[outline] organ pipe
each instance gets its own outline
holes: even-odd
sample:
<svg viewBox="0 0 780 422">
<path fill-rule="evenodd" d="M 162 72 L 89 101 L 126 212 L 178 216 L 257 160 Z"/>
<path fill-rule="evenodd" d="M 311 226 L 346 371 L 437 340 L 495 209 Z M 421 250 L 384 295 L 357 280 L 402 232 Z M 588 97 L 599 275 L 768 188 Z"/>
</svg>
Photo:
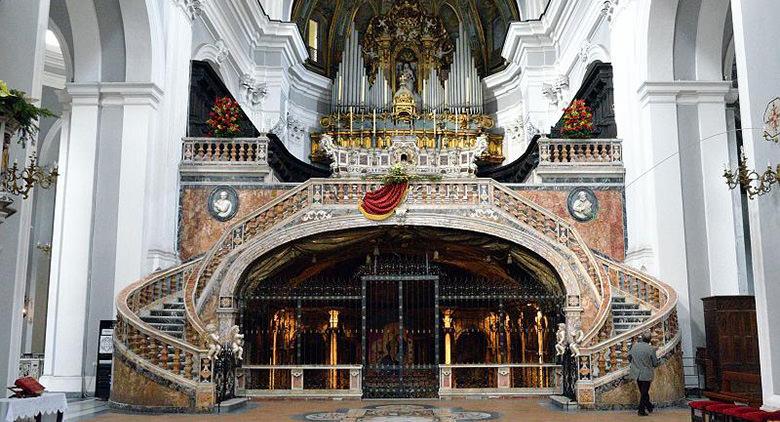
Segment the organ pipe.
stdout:
<svg viewBox="0 0 780 422">
<path fill-rule="evenodd" d="M 447 80 L 441 83 L 439 69 L 432 69 L 425 75 L 416 75 L 423 80 L 423 88 L 419 93 L 422 109 L 427 111 L 434 110 L 441 112 L 448 107 L 452 112 L 465 113 L 482 113 L 484 96 L 481 79 L 476 68 L 476 61 L 473 57 L 468 35 L 463 25 L 460 25 L 452 63 Z M 344 55 L 335 75 L 331 97 L 332 109 L 347 113 L 350 108 L 356 110 L 360 108 L 386 110 L 392 105 L 393 94 L 386 70 L 382 67 L 378 68 L 373 84 L 368 83 L 359 34 L 352 23 L 344 45 Z"/>
</svg>

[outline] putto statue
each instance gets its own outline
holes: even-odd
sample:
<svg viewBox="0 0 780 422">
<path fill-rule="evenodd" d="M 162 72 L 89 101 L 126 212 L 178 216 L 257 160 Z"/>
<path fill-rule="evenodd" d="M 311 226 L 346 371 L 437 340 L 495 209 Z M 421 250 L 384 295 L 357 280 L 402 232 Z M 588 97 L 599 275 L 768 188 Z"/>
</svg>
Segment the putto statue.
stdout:
<svg viewBox="0 0 780 422">
<path fill-rule="evenodd" d="M 243 360 L 243 356 L 244 348 L 243 350 L 244 339 L 244 335 L 239 333 L 240 329 L 239 326 L 235 325 L 231 327 L 229 334 L 229 339 L 231 343 L 231 349 L 235 357 L 239 360 Z"/>
<path fill-rule="evenodd" d="M 216 326 L 213 324 L 208 324 L 206 327 L 207 334 L 208 348 L 207 355 L 209 359 L 213 360 L 215 356 L 219 355 L 222 351 L 222 347 L 220 344 L 220 340 L 218 335 Z"/>
<path fill-rule="evenodd" d="M 566 323 L 558 323 L 558 329 L 556 333 L 556 343 L 555 347 L 556 351 L 556 356 L 563 356 L 566 352 L 568 340 L 567 336 Z"/>
</svg>

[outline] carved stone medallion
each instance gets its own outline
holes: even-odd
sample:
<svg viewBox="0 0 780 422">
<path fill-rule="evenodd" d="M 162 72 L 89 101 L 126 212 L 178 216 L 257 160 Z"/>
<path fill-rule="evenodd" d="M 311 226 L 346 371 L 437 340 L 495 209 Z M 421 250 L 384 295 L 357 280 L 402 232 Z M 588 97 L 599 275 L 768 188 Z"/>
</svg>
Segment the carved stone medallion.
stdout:
<svg viewBox="0 0 780 422">
<path fill-rule="evenodd" d="M 226 186 L 220 186 L 213 190 L 209 197 L 207 205 L 209 211 L 213 218 L 219 221 L 225 222 L 230 220 L 234 217 L 238 210 L 239 205 L 239 201 L 237 193 L 232 187 Z"/>
<path fill-rule="evenodd" d="M 570 215 L 576 220 L 580 222 L 587 222 L 593 220 L 596 216 L 598 212 L 599 206 L 598 200 L 592 190 L 584 187 L 577 187 L 569 195 L 567 201 L 567 205 Z"/>
</svg>

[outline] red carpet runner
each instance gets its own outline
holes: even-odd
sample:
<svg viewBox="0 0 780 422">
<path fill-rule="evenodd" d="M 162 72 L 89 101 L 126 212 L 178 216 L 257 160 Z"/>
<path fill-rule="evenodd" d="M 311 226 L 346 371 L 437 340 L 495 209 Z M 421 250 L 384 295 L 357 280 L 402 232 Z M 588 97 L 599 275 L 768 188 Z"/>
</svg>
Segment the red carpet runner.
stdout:
<svg viewBox="0 0 780 422">
<path fill-rule="evenodd" d="M 371 220 L 378 221 L 384 220 L 393 215 L 394 211 L 403 201 L 406 196 L 408 186 L 407 182 L 398 184 L 386 185 L 374 191 L 366 193 L 363 199 L 359 201 L 358 208 L 365 217 Z"/>
</svg>

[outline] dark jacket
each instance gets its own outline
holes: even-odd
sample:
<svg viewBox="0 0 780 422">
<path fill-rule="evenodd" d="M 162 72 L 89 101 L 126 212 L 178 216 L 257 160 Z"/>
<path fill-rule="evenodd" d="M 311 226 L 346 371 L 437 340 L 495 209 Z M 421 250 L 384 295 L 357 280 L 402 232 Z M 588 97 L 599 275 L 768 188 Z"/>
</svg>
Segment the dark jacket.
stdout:
<svg viewBox="0 0 780 422">
<path fill-rule="evenodd" d="M 630 366 L 630 370 L 629 375 L 632 379 L 642 381 L 652 381 L 654 377 L 654 369 L 660 364 L 656 353 L 656 349 L 649 344 L 641 341 L 633 344 L 629 352 Z"/>
</svg>

